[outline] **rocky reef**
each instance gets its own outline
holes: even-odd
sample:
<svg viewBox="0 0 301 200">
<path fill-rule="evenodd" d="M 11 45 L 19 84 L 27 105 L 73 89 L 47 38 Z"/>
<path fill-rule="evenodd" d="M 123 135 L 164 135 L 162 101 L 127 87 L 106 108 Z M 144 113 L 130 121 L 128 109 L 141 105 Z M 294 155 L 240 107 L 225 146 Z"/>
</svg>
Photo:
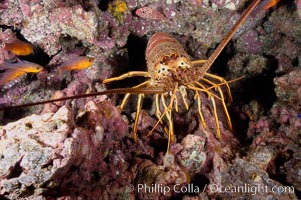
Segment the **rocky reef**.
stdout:
<svg viewBox="0 0 301 200">
<path fill-rule="evenodd" d="M 239 29 L 208 72 L 229 80 L 244 76 L 243 79 L 230 83 L 234 103 L 228 106 L 233 125 L 232 131 L 227 124 L 227 120 L 220 102 L 216 101 L 221 137 L 216 137 L 215 120 L 212 104 L 206 93 L 200 92 L 202 112 L 207 126 L 206 130 L 199 118 L 198 106 L 192 95 L 187 97 L 189 110 L 179 100 L 179 111 L 173 113 L 175 138 L 167 152 L 168 139 L 165 127 L 161 124 L 157 125 L 155 98 L 147 94 L 138 121 L 138 142 L 134 141 L 132 133 L 136 110 L 136 95 L 132 95 L 125 109 L 121 110 L 119 105 L 122 99 L 121 95 L 103 95 L 20 108 L 0 111 L 0 199 L 220 199 L 301 199 L 301 99 L 301 0 L 282 0 L 275 6 L 251 16 Z M 26 74 L 0 87 L 0 108 L 51 99 L 122 87 L 132 87 L 144 80 L 136 77 L 104 85 L 102 80 L 130 71 L 147 71 L 144 53 L 148 39 L 154 33 L 160 31 L 170 33 L 179 40 L 193 60 L 208 58 L 242 14 L 251 1 L 241 0 L 189 0 L 185 1 L 171 0 L 162 1 L 154 0 L 89 0 L 85 1 L 67 0 L 0 0 L 0 77 L 6 69 L 5 64 L 26 61 L 37 63 L 46 69 L 36 74 Z M 69 71 L 61 76 L 58 68 L 76 55 L 94 57 L 93 65 L 86 69 Z M 5 48 L 6 43 L 17 39 L 33 46 L 33 54 L 22 56 L 16 55 Z M 148 134 L 155 125 L 154 132 Z"/>
</svg>

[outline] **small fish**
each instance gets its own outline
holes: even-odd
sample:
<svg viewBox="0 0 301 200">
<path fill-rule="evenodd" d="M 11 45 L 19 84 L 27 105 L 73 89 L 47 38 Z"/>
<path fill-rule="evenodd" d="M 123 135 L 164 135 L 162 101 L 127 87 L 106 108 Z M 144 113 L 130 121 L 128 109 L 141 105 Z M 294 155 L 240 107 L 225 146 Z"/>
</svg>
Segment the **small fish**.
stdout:
<svg viewBox="0 0 301 200">
<path fill-rule="evenodd" d="M 3 73 L 1 74 L 0 81 L 0 86 L 1 86 L 7 83 L 8 82 L 13 80 L 27 73 L 25 71 L 21 71 L 14 69 L 9 69 L 7 70 Z"/>
<path fill-rule="evenodd" d="M 77 56 L 72 58 L 66 62 L 61 66 L 58 68 L 60 77 L 66 71 L 79 70 L 88 68 L 93 64 L 94 60 L 95 59 L 90 57 L 84 56 Z"/>
<path fill-rule="evenodd" d="M 20 41 L 22 40 L 15 39 L 14 41 L 7 43 L 5 43 L 4 50 L 7 50 L 11 52 L 16 55 L 20 56 L 24 56 L 29 55 L 33 53 L 33 49 L 32 45 L 26 42 Z"/>
<path fill-rule="evenodd" d="M 135 13 L 138 16 L 146 19 L 159 20 L 164 20 L 166 19 L 164 15 L 161 13 L 157 11 L 156 10 L 146 6 L 144 7 L 142 7 L 136 10 Z"/>
<path fill-rule="evenodd" d="M 3 68 L 5 71 L 1 74 L 0 81 L 0 86 L 23 75 L 27 73 L 37 73 L 43 70 L 44 68 L 41 66 L 35 63 L 27 62 L 28 61 L 24 62 L 15 63 L 9 64 L 7 62 Z"/>
<path fill-rule="evenodd" d="M 265 10 L 266 10 L 274 6 L 278 3 L 279 3 L 280 0 L 262 0 L 257 7 L 251 14 L 253 17 L 257 15 L 257 13 L 262 11 Z"/>
<path fill-rule="evenodd" d="M 43 70 L 44 68 L 41 66 L 35 63 L 30 62 L 26 61 L 20 61 L 22 62 L 14 63 L 7 63 L 1 68 L 4 69 L 13 69 L 26 72 L 27 73 L 37 73 Z"/>
</svg>

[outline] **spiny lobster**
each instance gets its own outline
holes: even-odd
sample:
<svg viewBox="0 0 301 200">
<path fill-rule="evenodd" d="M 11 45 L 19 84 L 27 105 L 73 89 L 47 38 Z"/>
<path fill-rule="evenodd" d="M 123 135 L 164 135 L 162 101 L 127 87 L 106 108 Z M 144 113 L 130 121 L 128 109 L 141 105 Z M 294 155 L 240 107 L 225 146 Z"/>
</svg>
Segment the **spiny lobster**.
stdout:
<svg viewBox="0 0 301 200">
<path fill-rule="evenodd" d="M 185 100 L 187 90 L 192 90 L 195 96 L 193 97 L 197 100 L 198 111 L 202 125 L 206 130 L 206 123 L 202 112 L 201 105 L 200 91 L 205 93 L 211 101 L 213 108 L 213 114 L 215 119 L 216 137 L 220 139 L 220 131 L 218 115 L 216 109 L 216 100 L 220 101 L 226 116 L 230 130 L 232 127 L 231 120 L 227 108 L 223 92 L 220 86 L 225 86 L 229 100 L 232 100 L 229 83 L 236 80 L 227 81 L 222 77 L 208 73 L 207 71 L 233 36 L 238 28 L 248 17 L 260 2 L 260 0 L 254 0 L 249 6 L 238 21 L 227 35 L 221 42 L 208 60 L 198 60 L 192 61 L 182 45 L 173 37 L 166 33 L 160 32 L 156 33 L 149 39 L 146 50 L 146 58 L 148 71 L 132 71 L 116 77 L 105 79 L 102 83 L 107 83 L 120 80 L 131 77 L 147 77 L 148 79 L 140 84 L 130 88 L 122 88 L 112 89 L 104 91 L 66 97 L 38 102 L 2 108 L 0 110 L 6 110 L 21 107 L 31 106 L 65 100 L 107 94 L 125 94 L 124 98 L 121 104 L 121 108 L 124 108 L 129 98 L 130 94 L 138 94 L 138 99 L 136 115 L 133 130 L 133 138 L 137 142 L 137 126 L 139 117 L 142 107 L 143 98 L 145 94 L 155 94 L 156 114 L 158 121 L 154 128 L 150 131 L 152 132 L 159 123 L 163 123 L 163 117 L 166 117 L 169 127 L 164 129 L 168 136 L 168 150 L 171 141 L 173 141 L 174 135 L 172 116 L 173 108 L 178 109 L 178 99 L 177 94 L 181 96 L 187 110 L 188 106 Z M 217 94 L 210 91 L 212 89 L 217 90 Z M 169 100 L 165 99 L 168 95 Z"/>
</svg>

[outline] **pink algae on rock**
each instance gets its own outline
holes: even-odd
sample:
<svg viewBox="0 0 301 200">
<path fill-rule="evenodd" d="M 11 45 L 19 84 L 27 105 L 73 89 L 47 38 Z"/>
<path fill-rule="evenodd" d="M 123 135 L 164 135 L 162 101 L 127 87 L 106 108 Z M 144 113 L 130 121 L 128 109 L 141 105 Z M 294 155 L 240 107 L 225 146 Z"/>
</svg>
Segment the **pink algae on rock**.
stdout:
<svg viewBox="0 0 301 200">
<path fill-rule="evenodd" d="M 88 115 L 86 123 L 81 126 L 76 124 L 75 118 L 74 114 L 68 106 L 64 106 L 54 113 L 47 113 L 40 115 L 32 115 L 18 121 L 10 123 L 5 126 L 0 128 L 1 142 L 0 140 L 1 154 L 0 168 L 1 182 L 1 194 L 13 198 L 18 198 L 26 193 L 30 198 L 34 198 L 40 195 L 44 196 L 48 194 L 73 195 L 67 191 L 76 189 L 80 193 L 87 189 L 83 183 L 89 184 L 99 179 L 99 174 L 106 173 L 114 169 L 106 167 L 105 157 L 110 155 L 108 146 L 113 147 L 115 142 L 123 138 L 125 133 L 126 125 L 125 121 L 120 121 L 119 113 L 109 108 L 109 104 L 105 103 L 96 104 L 91 102 L 86 105 L 86 110 L 85 114 Z M 102 126 L 107 123 L 107 119 L 119 126 L 114 127 Z M 34 189 L 29 194 L 23 187 L 31 187 Z M 107 109 L 107 111 L 102 112 L 103 109 Z M 84 194 L 89 196 L 94 194 Z M 124 129 L 121 128 L 123 124 Z"/>
<path fill-rule="evenodd" d="M 147 96 L 138 124 L 138 142 L 134 143 L 131 132 L 135 115 L 136 97 L 130 98 L 129 105 L 122 113 L 118 107 L 121 98 L 111 95 L 64 101 L 37 107 L 0 112 L 0 154 L 0 192 L 1 198 L 56 199 L 171 199 L 176 197 L 186 199 L 247 199 L 270 198 L 297 199 L 294 194 L 300 195 L 300 114 L 300 30 L 300 1 L 282 1 L 276 7 L 248 19 L 236 34 L 209 72 L 223 77 L 227 80 L 245 75 L 244 79 L 231 84 L 234 102 L 229 108 L 234 130 L 229 130 L 220 101 L 216 101 L 222 137 L 217 140 L 212 105 L 206 93 L 200 93 L 202 104 L 201 108 L 207 124 L 207 130 L 202 126 L 193 96 L 188 98 L 189 110 L 180 105 L 180 111 L 172 113 L 175 127 L 175 140 L 167 154 L 167 136 L 161 123 L 149 137 L 145 137 L 156 123 L 154 99 Z M 247 3 L 243 0 L 177 1 L 130 0 L 110 1 L 91 0 L 87 1 L 61 0 L 44 1 L 40 0 L 6 0 L 4 9 L 0 8 L 1 40 L 9 39 L 9 35 L 28 41 L 35 47 L 35 55 L 21 59 L 45 64 L 46 71 L 36 76 L 27 76 L 0 89 L 0 105 L 20 104 L 90 92 L 121 86 L 130 87 L 132 82 L 139 81 L 135 78 L 107 86 L 101 84 L 103 79 L 134 70 L 147 70 L 143 53 L 148 39 L 155 32 L 168 32 L 178 39 L 193 59 L 207 59 L 241 15 Z M 214 193 L 204 186 L 246 186 L 259 186 L 270 188 L 294 187 L 296 191 L 284 193 L 259 193 L 254 196 L 252 192 L 234 193 Z M 95 57 L 95 63 L 87 70 L 69 73 L 62 77 L 57 76 L 58 66 L 72 54 Z M 138 184 L 147 187 L 158 186 L 179 190 L 193 185 L 199 191 L 185 192 L 165 191 L 154 192 L 138 190 Z M 134 12 L 144 6 L 163 14 L 164 18 L 141 17 Z M 17 58 L 7 52 L 0 52 L 0 62 L 14 62 Z M 127 190 L 130 184 L 134 186 L 134 191 Z"/>
</svg>

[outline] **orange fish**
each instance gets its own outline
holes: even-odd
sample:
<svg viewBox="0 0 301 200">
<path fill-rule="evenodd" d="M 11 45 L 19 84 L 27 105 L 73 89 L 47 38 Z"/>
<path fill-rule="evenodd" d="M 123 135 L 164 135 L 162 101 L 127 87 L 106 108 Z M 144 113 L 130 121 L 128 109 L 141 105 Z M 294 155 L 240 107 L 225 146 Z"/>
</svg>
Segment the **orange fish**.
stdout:
<svg viewBox="0 0 301 200">
<path fill-rule="evenodd" d="M 5 43 L 4 50 L 7 50 L 11 52 L 16 55 L 20 56 L 24 56 L 29 55 L 33 53 L 33 49 L 32 45 L 26 42 L 24 42 L 20 40 L 17 39 L 13 41 L 8 43 Z"/>
<path fill-rule="evenodd" d="M 280 0 L 262 0 L 257 7 L 251 14 L 252 16 L 256 16 L 257 13 L 261 11 L 266 10 L 274 6 L 278 3 L 279 3 Z"/>
<path fill-rule="evenodd" d="M 10 64 L 6 63 L 4 67 L 5 71 L 5 72 L 2 73 L 0 79 L 0 86 L 23 75 L 27 73 L 37 73 L 43 70 L 43 67 L 35 63 L 28 62 L 26 61 L 27 62 L 22 62 Z"/>
<path fill-rule="evenodd" d="M 164 15 L 156 10 L 146 6 L 144 7 L 142 7 L 136 10 L 135 13 L 138 16 L 146 19 L 157 20 L 164 20 L 166 19 Z"/>
<path fill-rule="evenodd" d="M 89 67 L 93 64 L 94 60 L 95 59 L 90 57 L 84 56 L 77 56 L 72 58 L 66 62 L 61 66 L 58 68 L 60 77 L 66 71 L 78 70 L 85 69 Z"/>
</svg>

